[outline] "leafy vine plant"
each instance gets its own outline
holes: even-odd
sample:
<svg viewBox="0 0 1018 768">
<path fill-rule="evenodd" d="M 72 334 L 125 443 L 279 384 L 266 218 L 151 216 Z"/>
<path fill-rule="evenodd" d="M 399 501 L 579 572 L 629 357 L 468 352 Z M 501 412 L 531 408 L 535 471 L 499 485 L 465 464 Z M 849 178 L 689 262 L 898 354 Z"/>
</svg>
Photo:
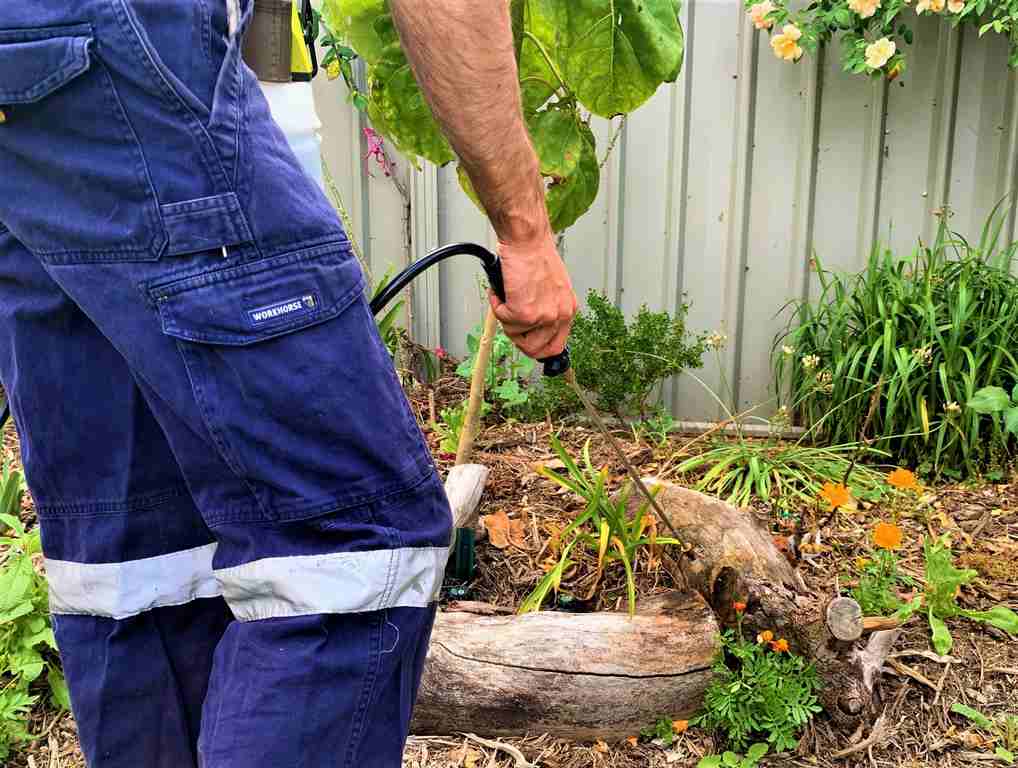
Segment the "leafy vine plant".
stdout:
<svg viewBox="0 0 1018 768">
<path fill-rule="evenodd" d="M 966 24 L 976 26 L 980 37 L 991 31 L 1006 36 L 1010 44 L 1009 67 L 1018 68 L 1018 0 L 814 0 L 798 11 L 791 11 L 786 0 L 745 0 L 745 7 L 756 29 L 772 31 L 770 43 L 776 57 L 791 62 L 798 61 L 806 53 L 815 54 L 820 45 L 828 43 L 835 35 L 840 35 L 843 69 L 848 72 L 895 79 L 905 71 L 906 57 L 903 48 L 913 42 L 912 25 L 916 17 L 928 14 L 938 16 L 954 27 Z"/>
<path fill-rule="evenodd" d="M 547 206 L 554 231 L 564 231 L 589 209 L 597 196 L 601 173 L 595 136 L 590 126 L 591 116 L 610 118 L 627 115 L 647 101 L 663 83 L 676 81 L 683 61 L 684 41 L 679 19 L 679 0 L 509 0 L 525 117 L 547 186 Z M 351 90 L 351 102 L 368 114 L 374 128 L 418 168 L 421 158 L 441 166 L 455 161 L 454 153 L 438 126 L 414 78 L 393 23 L 388 0 L 325 0 L 322 15 L 331 38 L 325 63 L 332 75 L 342 74 Z M 351 63 L 359 57 L 366 67 L 365 89 L 358 88 Z M 457 174 L 465 192 L 477 201 L 461 168 Z"/>
</svg>

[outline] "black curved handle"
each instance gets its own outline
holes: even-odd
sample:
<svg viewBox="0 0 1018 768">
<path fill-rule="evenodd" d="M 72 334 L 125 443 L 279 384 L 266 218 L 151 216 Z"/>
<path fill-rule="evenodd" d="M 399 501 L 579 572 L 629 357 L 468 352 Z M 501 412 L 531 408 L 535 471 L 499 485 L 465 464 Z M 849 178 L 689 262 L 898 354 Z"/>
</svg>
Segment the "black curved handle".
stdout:
<svg viewBox="0 0 1018 768">
<path fill-rule="evenodd" d="M 372 313 L 376 315 L 413 280 L 433 265 L 453 256 L 462 254 L 475 256 L 480 260 L 492 290 L 504 303 L 506 295 L 500 260 L 498 256 L 483 246 L 473 243 L 459 243 L 442 247 L 426 255 L 395 276 L 381 293 L 372 300 L 370 306 Z M 543 365 L 543 372 L 546 377 L 556 377 L 565 374 L 572 365 L 568 347 L 556 356 L 539 360 Z"/>
</svg>

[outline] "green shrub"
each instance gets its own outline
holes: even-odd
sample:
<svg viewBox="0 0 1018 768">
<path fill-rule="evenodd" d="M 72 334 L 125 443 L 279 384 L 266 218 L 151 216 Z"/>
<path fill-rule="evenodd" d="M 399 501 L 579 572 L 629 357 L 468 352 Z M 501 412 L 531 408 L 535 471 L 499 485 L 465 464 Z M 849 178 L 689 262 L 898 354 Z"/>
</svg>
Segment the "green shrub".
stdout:
<svg viewBox="0 0 1018 768">
<path fill-rule="evenodd" d="M 597 406 L 602 410 L 620 415 L 637 415 L 645 419 L 650 411 L 652 393 L 660 383 L 688 368 L 700 368 L 705 347 L 705 337 L 690 338 L 684 326 L 689 305 L 683 305 L 674 317 L 665 312 L 652 312 L 644 305 L 628 325 L 622 311 L 602 294 L 592 291 L 587 296 L 587 309 L 575 317 L 570 340 L 572 367 L 579 385 L 596 395 Z M 582 405 L 564 382 L 558 379 L 546 380 L 534 403 L 537 415 L 543 417 L 546 412 L 556 416 L 582 410 Z"/>
<path fill-rule="evenodd" d="M 921 471 L 958 477 L 1000 459 L 1007 442 L 997 419 L 963 407 L 983 386 L 994 385 L 1011 391 L 1018 380 L 1018 364 L 1013 354 L 1018 338 L 1018 280 L 1008 272 L 1018 243 L 1000 247 L 1000 235 L 1006 212 L 999 207 L 991 214 L 976 246 L 948 230 L 945 213 L 933 245 L 920 245 L 910 258 L 898 258 L 888 250 L 875 249 L 862 273 L 852 276 L 835 275 L 816 261 L 820 298 L 796 302 L 790 326 L 775 342 L 774 369 L 778 392 L 787 391 L 799 419 L 833 445 L 857 441 L 865 425 L 866 437 L 875 439 L 874 447 L 896 454 L 901 463 L 918 466 Z"/>
<path fill-rule="evenodd" d="M 39 697 L 33 684 L 45 676 L 53 703 L 64 710 L 70 707 L 66 684 L 57 662 L 56 649 L 48 611 L 48 595 L 45 580 L 35 569 L 32 558 L 41 551 L 38 529 L 28 532 L 18 518 L 24 487 L 22 475 L 5 465 L 0 473 L 0 533 L 9 527 L 14 535 L 0 536 L 0 758 L 7 758 L 13 745 L 32 739 L 27 727 L 28 713 Z"/>
<path fill-rule="evenodd" d="M 721 637 L 722 648 L 713 666 L 714 677 L 705 695 L 704 711 L 690 722 L 710 730 L 723 732 L 732 748 L 742 751 L 748 747 L 754 736 L 765 736 L 768 743 L 778 752 L 794 748 L 798 742 L 797 732 L 821 709 L 816 695 L 821 685 L 816 670 L 801 657 L 788 652 L 786 642 L 763 636 L 754 643 L 742 638 L 741 615 L 737 630 L 726 630 Z"/>
</svg>

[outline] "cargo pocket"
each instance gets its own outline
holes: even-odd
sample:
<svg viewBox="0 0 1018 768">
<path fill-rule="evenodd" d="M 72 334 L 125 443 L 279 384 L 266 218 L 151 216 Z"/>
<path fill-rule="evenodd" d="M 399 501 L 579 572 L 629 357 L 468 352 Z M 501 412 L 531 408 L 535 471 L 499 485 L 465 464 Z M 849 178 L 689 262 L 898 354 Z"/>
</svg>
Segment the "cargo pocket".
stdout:
<svg viewBox="0 0 1018 768">
<path fill-rule="evenodd" d="M 148 294 L 158 311 L 163 332 L 175 338 L 190 377 L 195 399 L 224 459 L 251 487 L 271 520 L 295 519 L 369 501 L 411 486 L 432 470 L 430 458 L 363 296 L 364 280 L 346 243 L 320 246 L 148 287 Z"/>
<path fill-rule="evenodd" d="M 70 26 L 0 31 L 0 173 L 17 185 L 17 194 L 4 194 L 0 200 L 0 216 L 23 243 L 45 261 L 56 264 L 157 260 L 166 243 L 158 206 L 141 147 L 126 116 L 109 73 L 98 52 L 103 49 L 88 24 Z"/>
</svg>

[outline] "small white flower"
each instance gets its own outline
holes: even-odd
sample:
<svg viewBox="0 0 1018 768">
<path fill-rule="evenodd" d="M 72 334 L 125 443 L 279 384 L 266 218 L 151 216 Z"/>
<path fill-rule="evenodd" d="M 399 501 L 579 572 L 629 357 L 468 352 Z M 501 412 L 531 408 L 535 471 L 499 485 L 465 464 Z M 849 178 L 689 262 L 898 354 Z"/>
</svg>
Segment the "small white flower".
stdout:
<svg viewBox="0 0 1018 768">
<path fill-rule="evenodd" d="M 913 355 L 918 362 L 923 365 L 927 365 L 931 363 L 933 355 L 933 351 L 931 346 L 926 346 L 921 348 L 917 348 L 913 350 Z"/>
<path fill-rule="evenodd" d="M 945 404 L 945 411 L 952 414 L 961 412 L 961 406 L 955 401 L 951 401 Z"/>
<path fill-rule="evenodd" d="M 728 338 L 726 334 L 720 331 L 709 334 L 705 343 L 707 348 L 713 350 L 721 350 L 726 346 Z"/>
<path fill-rule="evenodd" d="M 809 370 L 816 368 L 820 364 L 820 359 L 818 355 L 812 354 L 814 355 L 807 355 L 803 356 L 801 361 L 804 368 Z"/>
<path fill-rule="evenodd" d="M 782 345 L 782 352 L 784 356 L 791 357 L 794 353 L 794 348 L 788 345 Z"/>
</svg>

